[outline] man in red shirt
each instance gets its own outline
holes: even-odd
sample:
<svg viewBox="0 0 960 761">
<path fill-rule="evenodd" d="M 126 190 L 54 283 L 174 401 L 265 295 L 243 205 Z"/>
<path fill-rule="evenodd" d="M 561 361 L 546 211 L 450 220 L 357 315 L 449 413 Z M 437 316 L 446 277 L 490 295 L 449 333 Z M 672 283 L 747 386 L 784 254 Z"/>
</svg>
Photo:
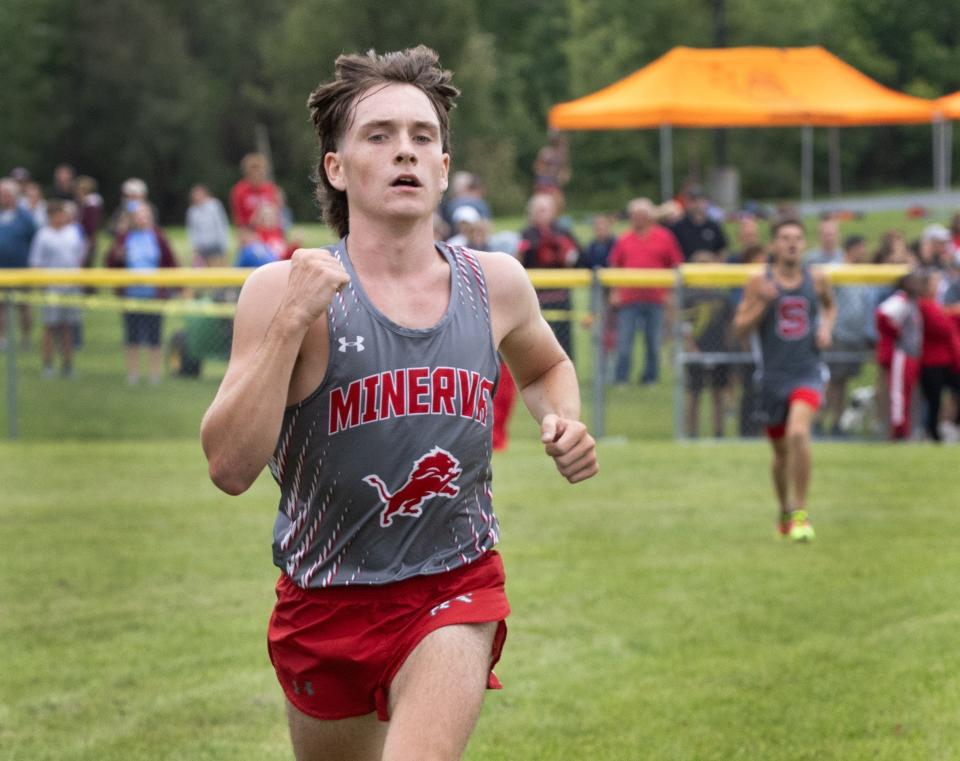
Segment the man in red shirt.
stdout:
<svg viewBox="0 0 960 761">
<path fill-rule="evenodd" d="M 630 375 L 635 332 L 642 328 L 645 338 L 645 363 L 640 382 L 645 385 L 655 383 L 659 376 L 659 352 L 664 306 L 668 293 L 667 289 L 635 288 L 617 288 L 611 293 L 611 305 L 617 309 L 617 357 L 615 371 L 615 383 L 626 384 Z M 676 239 L 670 231 L 654 222 L 654 206 L 648 198 L 637 198 L 628 205 L 631 229 L 618 240 L 612 249 L 609 262 L 611 267 L 624 268 L 675 268 L 683 262 L 683 256 Z"/>
<path fill-rule="evenodd" d="M 251 226 L 255 216 L 261 206 L 268 205 L 274 206 L 278 214 L 283 207 L 278 189 L 268 178 L 268 162 L 264 155 L 257 153 L 246 154 L 241 163 L 241 167 L 244 177 L 233 186 L 230 193 L 231 216 L 235 225 L 239 227 Z"/>
</svg>

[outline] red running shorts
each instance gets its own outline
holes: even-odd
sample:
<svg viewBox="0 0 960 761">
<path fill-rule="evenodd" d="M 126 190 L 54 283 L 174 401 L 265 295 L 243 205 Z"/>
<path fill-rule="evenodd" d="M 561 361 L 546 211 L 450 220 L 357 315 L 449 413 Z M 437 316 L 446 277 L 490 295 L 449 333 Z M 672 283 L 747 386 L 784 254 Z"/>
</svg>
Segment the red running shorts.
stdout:
<svg viewBox="0 0 960 761">
<path fill-rule="evenodd" d="M 813 388 L 805 387 L 798 387 L 789 394 L 788 401 L 788 409 L 794 403 L 799 401 L 803 402 L 815 410 L 819 410 L 822 400 L 821 395 L 819 391 Z M 771 439 L 775 440 L 783 438 L 786 432 L 786 420 L 782 423 L 774 426 L 768 426 L 766 429 L 767 436 Z"/>
<path fill-rule="evenodd" d="M 505 619 L 510 611 L 504 588 L 505 578 L 501 556 L 492 550 L 473 563 L 445 573 L 416 577 L 383 586 L 350 586 L 303 590 L 282 573 L 276 587 L 277 602 L 268 627 L 268 652 L 287 699 L 302 713 L 321 720 L 335 720 L 377 712 L 379 720 L 388 721 L 388 696 L 391 682 L 408 656 L 427 634 L 446 625 L 499 622 L 492 647 L 488 689 L 502 688 L 492 669 L 499 659 L 506 636 Z"/>
</svg>

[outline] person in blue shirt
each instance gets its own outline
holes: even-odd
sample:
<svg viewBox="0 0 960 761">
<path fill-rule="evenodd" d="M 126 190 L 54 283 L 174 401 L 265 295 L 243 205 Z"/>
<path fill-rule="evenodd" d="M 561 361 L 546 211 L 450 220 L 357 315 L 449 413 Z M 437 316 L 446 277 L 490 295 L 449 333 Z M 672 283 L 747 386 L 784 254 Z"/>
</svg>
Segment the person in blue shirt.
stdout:
<svg viewBox="0 0 960 761">
<path fill-rule="evenodd" d="M 19 184 L 11 178 L 4 178 L 0 183 L 0 268 L 24 268 L 28 266 L 30 247 L 37 228 L 31 213 L 19 205 L 18 201 L 20 192 Z M 21 339 L 24 348 L 29 347 L 32 324 L 30 308 L 28 304 L 19 304 Z M 0 308 L 0 348 L 6 348 L 7 337 L 5 320 L 7 311 Z"/>
<path fill-rule="evenodd" d="M 235 263 L 236 267 L 255 268 L 278 260 L 275 250 L 265 243 L 252 228 L 244 227 L 239 230 L 241 245 Z"/>
<path fill-rule="evenodd" d="M 152 210 L 148 203 L 137 202 L 129 213 L 129 228 L 117 238 L 108 256 L 107 266 L 144 271 L 177 266 L 176 259 L 164 233 L 155 224 Z M 140 377 L 140 356 L 142 347 L 148 347 L 150 381 L 152 385 L 158 384 L 161 378 L 162 360 L 161 346 L 162 312 L 137 310 L 123 313 L 125 344 L 127 348 L 127 380 L 129 385 L 137 385 Z M 167 297 L 167 289 L 149 285 L 139 285 L 126 288 L 125 294 L 128 299 L 162 299 Z"/>
<path fill-rule="evenodd" d="M 617 238 L 613 233 L 612 218 L 605 214 L 597 214 L 592 221 L 593 238 L 584 249 L 577 266 L 592 269 L 607 267 L 610 253 Z"/>
</svg>

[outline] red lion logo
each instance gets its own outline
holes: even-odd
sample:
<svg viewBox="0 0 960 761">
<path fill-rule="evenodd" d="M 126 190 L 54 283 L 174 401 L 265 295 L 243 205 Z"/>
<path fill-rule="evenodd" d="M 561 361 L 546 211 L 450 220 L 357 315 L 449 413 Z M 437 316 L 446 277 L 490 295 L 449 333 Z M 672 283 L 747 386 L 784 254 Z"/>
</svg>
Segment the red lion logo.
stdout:
<svg viewBox="0 0 960 761">
<path fill-rule="evenodd" d="M 422 514 L 422 506 L 425 501 L 436 496 L 451 498 L 459 494 L 460 488 L 453 483 L 462 473 L 459 461 L 450 453 L 438 447 L 435 447 L 416 461 L 404 484 L 391 495 L 387 490 L 386 485 L 375 473 L 364 477 L 363 481 L 375 488 L 385 506 L 380 516 L 380 526 L 385 527 L 391 526 L 394 516 L 408 516 L 417 517 Z"/>
</svg>

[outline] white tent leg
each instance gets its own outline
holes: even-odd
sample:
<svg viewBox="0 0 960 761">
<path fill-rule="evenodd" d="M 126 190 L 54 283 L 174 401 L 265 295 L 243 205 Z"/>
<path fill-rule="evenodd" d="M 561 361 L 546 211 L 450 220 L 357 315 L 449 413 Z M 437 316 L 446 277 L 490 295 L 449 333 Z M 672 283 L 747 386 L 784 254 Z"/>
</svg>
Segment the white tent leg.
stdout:
<svg viewBox="0 0 960 761">
<path fill-rule="evenodd" d="M 828 159 L 829 181 L 830 194 L 833 199 L 838 199 L 842 192 L 842 177 L 840 155 L 840 135 L 838 127 L 830 127 L 828 131 Z"/>
<path fill-rule="evenodd" d="M 673 164 L 672 135 L 671 126 L 663 123 L 660 127 L 660 158 L 661 180 L 661 203 L 673 198 Z"/>
<path fill-rule="evenodd" d="M 942 178 L 946 192 L 951 191 L 952 181 L 952 147 L 953 143 L 952 132 L 952 126 L 953 122 L 948 120 L 943 122 L 943 128 L 945 136 L 944 143 L 943 168 L 943 173 Z"/>
<path fill-rule="evenodd" d="M 938 119 L 934 119 L 931 124 L 932 134 L 933 186 L 934 193 L 940 193 L 942 190 L 941 173 L 942 169 L 942 159 L 941 152 L 942 148 L 941 135 L 941 126 L 942 122 Z"/>
<path fill-rule="evenodd" d="M 802 203 L 811 203 L 813 196 L 813 128 L 809 125 L 804 125 L 801 129 L 801 199 Z"/>
</svg>

